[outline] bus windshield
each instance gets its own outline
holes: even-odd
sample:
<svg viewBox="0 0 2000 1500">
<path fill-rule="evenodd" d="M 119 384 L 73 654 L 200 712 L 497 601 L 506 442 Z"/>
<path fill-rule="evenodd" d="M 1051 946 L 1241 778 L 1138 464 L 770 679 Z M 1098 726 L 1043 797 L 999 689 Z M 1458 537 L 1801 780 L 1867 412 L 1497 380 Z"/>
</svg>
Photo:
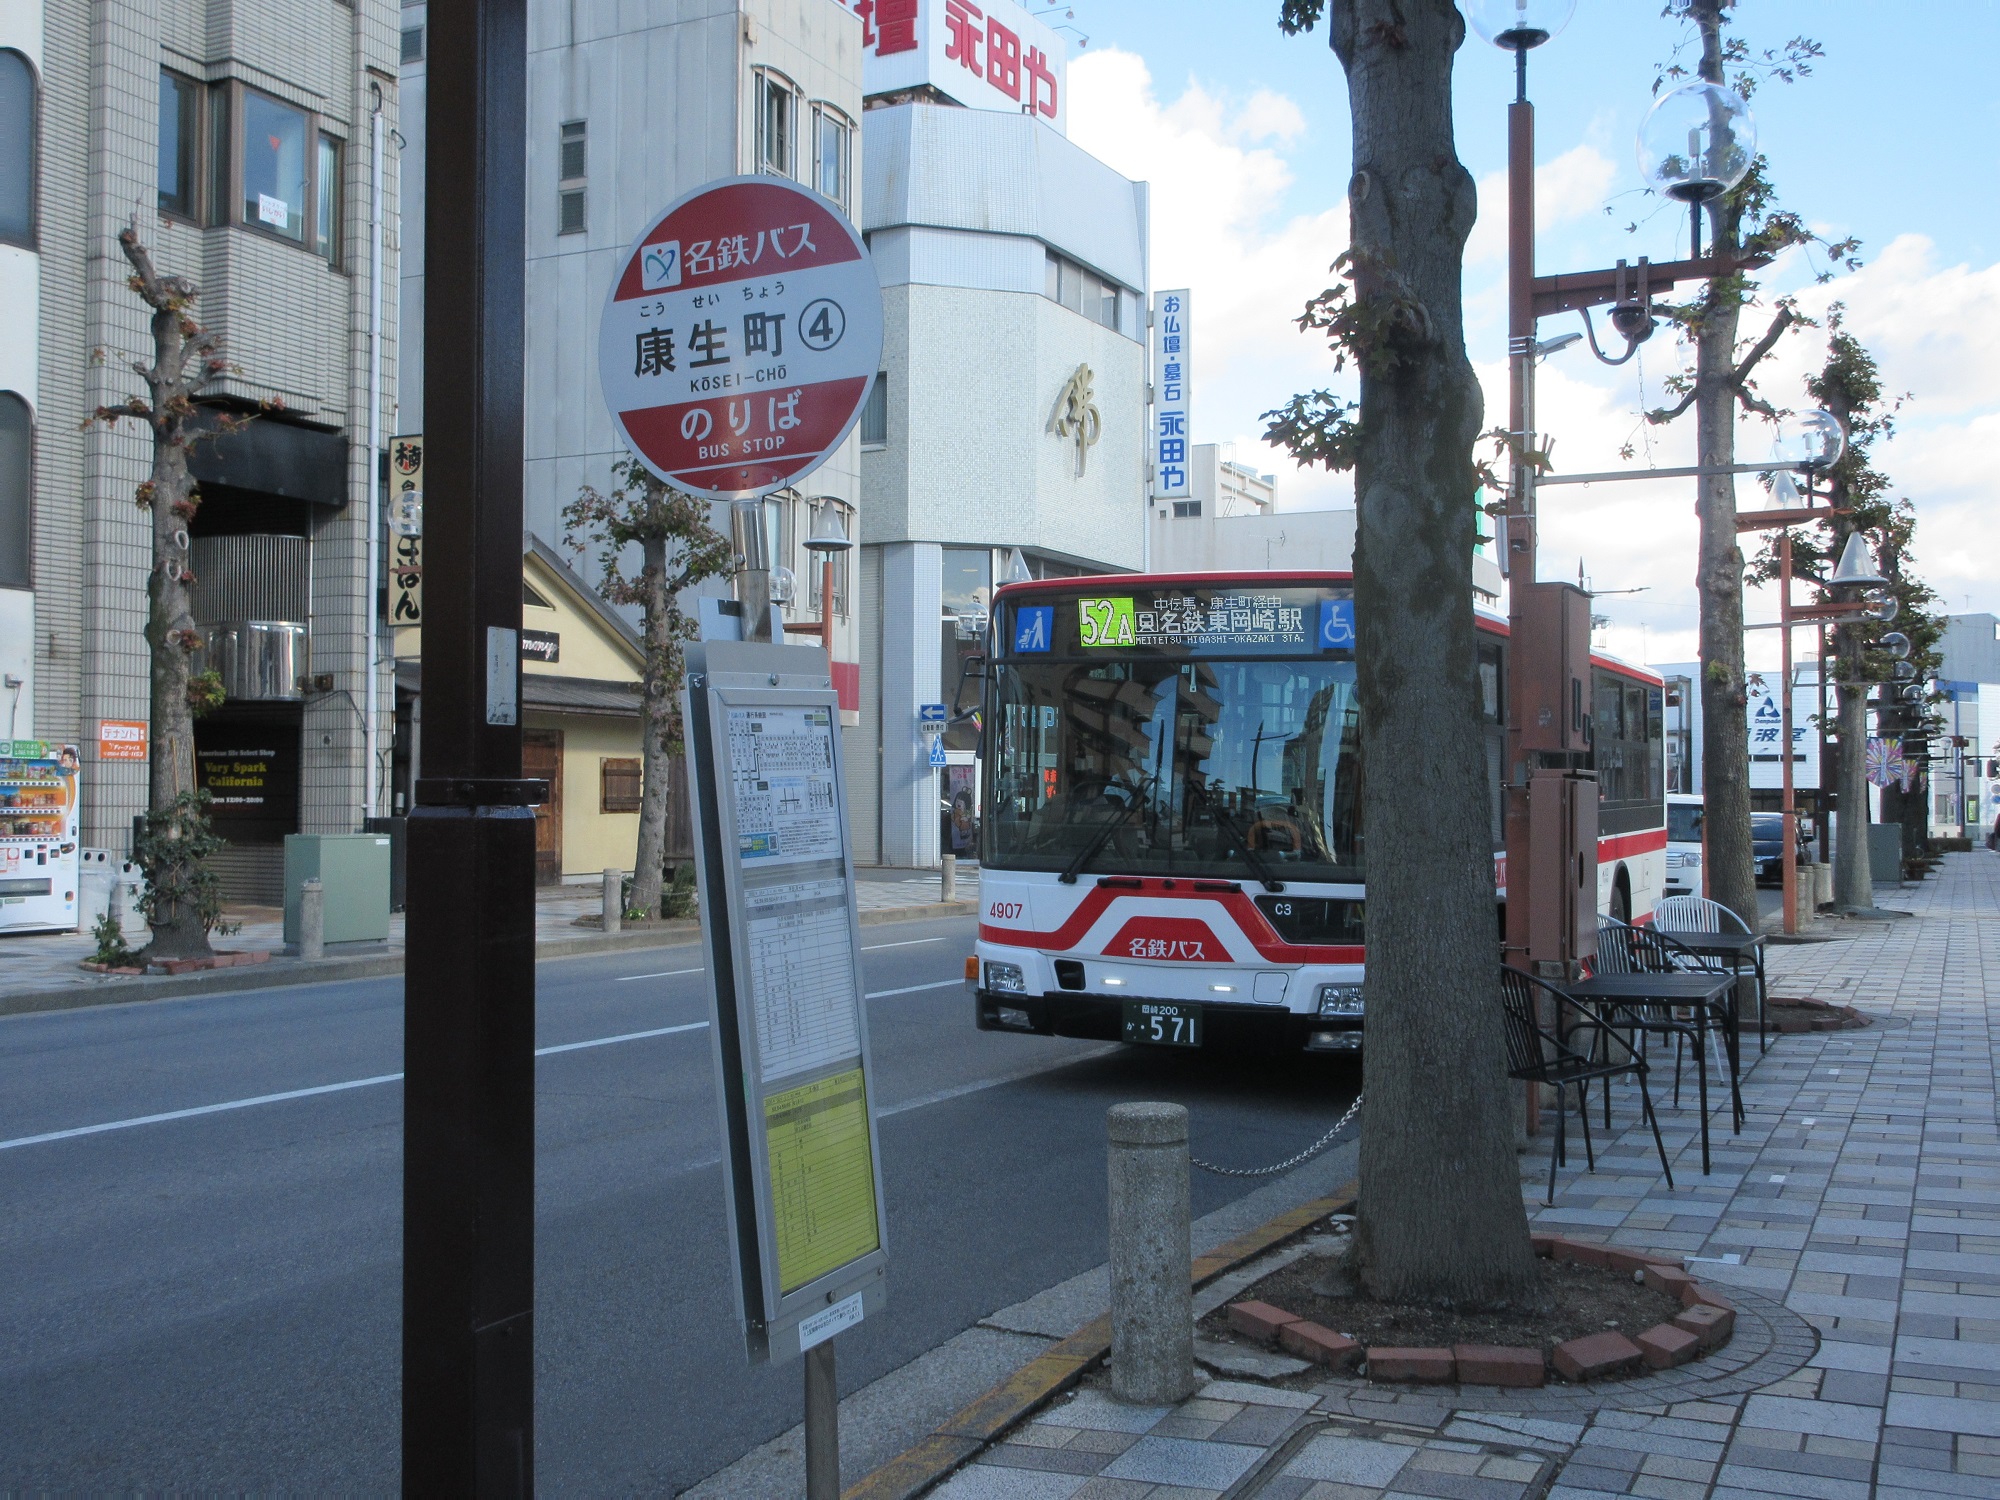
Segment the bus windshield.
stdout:
<svg viewBox="0 0 2000 1500">
<path fill-rule="evenodd" d="M 995 663 L 981 862 L 994 867 L 1062 871 L 1082 857 L 1082 869 L 1106 873 L 1361 882 L 1359 745 L 1353 660 L 1195 659 L 1129 656 L 1116 660 Z"/>
</svg>

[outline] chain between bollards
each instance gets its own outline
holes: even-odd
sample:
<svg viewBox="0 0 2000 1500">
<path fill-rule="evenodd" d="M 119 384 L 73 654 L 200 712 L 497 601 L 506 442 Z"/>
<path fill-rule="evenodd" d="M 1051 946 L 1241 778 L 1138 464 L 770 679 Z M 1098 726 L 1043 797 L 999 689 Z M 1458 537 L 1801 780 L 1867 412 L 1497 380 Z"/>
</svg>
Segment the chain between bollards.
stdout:
<svg viewBox="0 0 2000 1500">
<path fill-rule="evenodd" d="M 1354 1118 L 1362 1106 L 1365 1095 L 1357 1095 L 1356 1099 L 1337 1123 L 1316 1142 L 1304 1150 L 1274 1165 L 1256 1168 L 1239 1168 L 1222 1166 L 1189 1156 L 1191 1165 L 1214 1175 L 1230 1177 L 1258 1177 L 1275 1175 L 1290 1170 L 1326 1150 L 1333 1144 L 1340 1133 Z"/>
</svg>

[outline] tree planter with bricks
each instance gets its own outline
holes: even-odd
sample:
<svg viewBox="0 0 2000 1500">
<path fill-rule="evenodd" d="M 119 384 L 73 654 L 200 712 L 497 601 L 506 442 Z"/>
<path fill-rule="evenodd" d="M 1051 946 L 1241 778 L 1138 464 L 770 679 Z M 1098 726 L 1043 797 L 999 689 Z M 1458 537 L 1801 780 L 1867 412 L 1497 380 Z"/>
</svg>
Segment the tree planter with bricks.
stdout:
<svg viewBox="0 0 2000 1500">
<path fill-rule="evenodd" d="M 1671 1257 L 1537 1233 L 1535 1253 L 1551 1263 L 1555 1306 L 1515 1312 L 1391 1308 L 1359 1300 L 1323 1296 L 1313 1289 L 1313 1278 L 1326 1275 L 1310 1258 L 1282 1268 L 1203 1320 L 1204 1331 L 1292 1354 L 1328 1370 L 1358 1372 L 1373 1384 L 1411 1383 L 1534 1389 L 1555 1377 L 1576 1384 L 1677 1368 L 1723 1346 L 1733 1332 L 1735 1311 L 1726 1295 L 1704 1286 Z M 1446 1344 L 1397 1341 L 1379 1336 L 1384 1326 L 1410 1326 L 1422 1331 L 1491 1327 L 1496 1325 L 1530 1325 L 1543 1336 L 1537 1344 L 1469 1337 Z M 1656 1321 L 1632 1317 L 1631 1329 L 1608 1326 L 1556 1337 L 1566 1327 L 1573 1329 L 1589 1304 L 1563 1306 L 1562 1295 L 1580 1288 L 1601 1294 L 1596 1305 L 1643 1306 Z M 1312 1317 L 1291 1310 L 1306 1306 Z"/>
</svg>

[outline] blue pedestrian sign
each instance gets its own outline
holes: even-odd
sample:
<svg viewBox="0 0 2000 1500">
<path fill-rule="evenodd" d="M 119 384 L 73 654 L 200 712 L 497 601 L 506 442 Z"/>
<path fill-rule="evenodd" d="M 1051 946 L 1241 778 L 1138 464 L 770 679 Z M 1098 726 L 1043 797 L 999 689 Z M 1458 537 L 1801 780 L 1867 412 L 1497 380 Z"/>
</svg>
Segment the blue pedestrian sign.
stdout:
<svg viewBox="0 0 2000 1500">
<path fill-rule="evenodd" d="M 1351 599 L 1322 601 L 1320 616 L 1318 643 L 1320 649 L 1342 649 L 1351 650 L 1355 648 L 1354 605 Z"/>
<path fill-rule="evenodd" d="M 1053 618 L 1054 607 L 1049 605 L 1018 606 L 1015 613 L 1014 649 L 1016 653 L 1046 653 L 1052 649 Z"/>
<path fill-rule="evenodd" d="M 932 739 L 929 755 L 929 764 L 935 768 L 941 768 L 947 764 L 941 737 Z"/>
</svg>

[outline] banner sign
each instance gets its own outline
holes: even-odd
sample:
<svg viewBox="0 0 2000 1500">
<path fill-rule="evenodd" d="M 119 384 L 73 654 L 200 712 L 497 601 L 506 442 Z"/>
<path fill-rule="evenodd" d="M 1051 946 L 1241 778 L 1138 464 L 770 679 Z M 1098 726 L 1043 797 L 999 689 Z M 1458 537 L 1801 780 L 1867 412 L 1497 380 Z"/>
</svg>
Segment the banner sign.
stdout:
<svg viewBox="0 0 2000 1500">
<path fill-rule="evenodd" d="M 604 399 L 627 447 L 660 479 L 692 495 L 713 500 L 746 500 L 797 482 L 829 458 L 857 423 L 881 361 L 882 315 L 879 279 L 857 231 L 830 201 L 781 177 L 762 175 L 726 179 L 679 199 L 641 231 L 625 255 L 601 313 L 598 371 Z"/>
<path fill-rule="evenodd" d="M 753 1362 L 792 1357 L 879 1310 L 884 1293 L 886 1226 L 875 1125 L 837 694 L 825 684 L 824 656 L 812 648 L 706 641 L 690 648 L 684 697 L 702 922 L 712 981 L 712 1038 L 724 1137 L 733 1269 L 748 1354 Z"/>
<path fill-rule="evenodd" d="M 424 439 L 420 434 L 395 437 L 391 445 L 389 514 L 391 527 L 389 623 L 393 626 L 422 624 L 422 512 Z"/>
<path fill-rule="evenodd" d="M 1150 453 L 1154 499 L 1183 499 L 1191 497 L 1191 472 L 1189 379 L 1191 345 L 1190 292 L 1183 289 L 1156 293 L 1153 320 L 1153 346 L 1154 396 Z"/>
<path fill-rule="evenodd" d="M 873 96 L 927 86 L 968 108 L 1031 114 L 1061 132 L 1066 131 L 1066 45 L 1056 32 L 1014 0 L 838 0 L 861 19 L 863 27 L 863 94 Z"/>
<path fill-rule="evenodd" d="M 99 725 L 98 740 L 98 761 L 147 761 L 149 757 L 149 724 L 145 721 L 102 720 Z"/>
</svg>

